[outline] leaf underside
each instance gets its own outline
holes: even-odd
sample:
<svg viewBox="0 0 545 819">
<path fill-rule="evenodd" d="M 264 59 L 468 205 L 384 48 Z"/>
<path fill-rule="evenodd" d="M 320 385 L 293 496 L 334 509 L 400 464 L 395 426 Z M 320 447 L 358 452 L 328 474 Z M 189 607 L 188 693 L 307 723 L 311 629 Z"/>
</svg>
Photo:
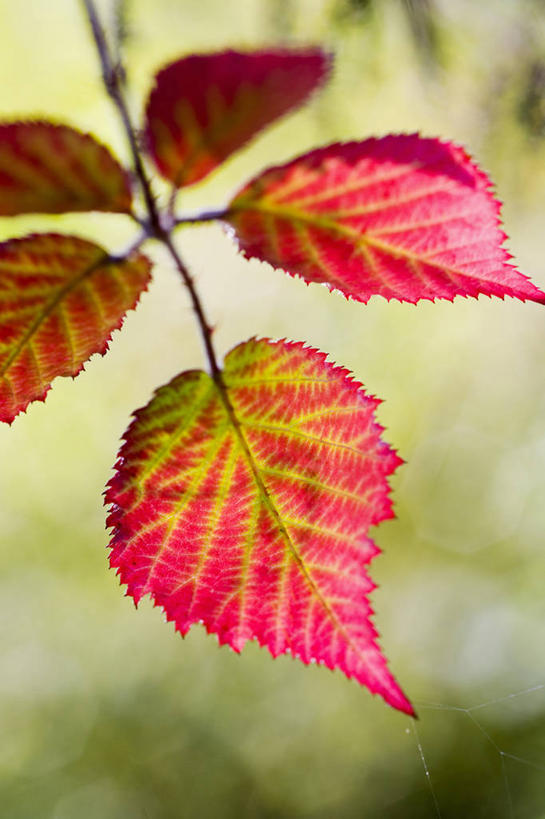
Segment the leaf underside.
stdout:
<svg viewBox="0 0 545 819">
<path fill-rule="evenodd" d="M 0 243 L 0 421 L 10 422 L 34 400 L 43 400 L 53 379 L 58 375 L 75 376 L 94 352 L 105 354 L 112 331 L 120 327 L 126 311 L 135 306 L 150 277 L 150 263 L 144 255 L 135 254 L 121 261 L 113 261 L 105 250 L 95 244 L 76 237 L 44 233 Z"/>
<path fill-rule="evenodd" d="M 113 527 L 111 563 L 137 603 L 147 593 L 184 635 L 194 623 L 201 623 L 223 643 L 239 652 L 247 640 L 255 639 L 275 656 L 287 652 L 307 663 L 315 662 L 345 672 L 398 709 L 413 714 L 412 707 L 393 678 L 377 645 L 368 596 L 374 587 L 365 567 L 379 550 L 368 537 L 368 527 L 392 516 L 387 479 L 401 461 L 383 440 L 373 412 L 379 402 L 365 393 L 346 371 L 327 362 L 325 355 L 302 344 L 253 339 L 238 346 L 227 355 L 220 385 L 203 371 L 186 371 L 158 390 L 150 404 L 135 413 L 105 498 L 111 506 L 108 524 Z"/>
<path fill-rule="evenodd" d="M 294 50 L 274 50 L 250 53 L 227 51 L 219 53 L 189 56 L 170 64 L 158 73 L 147 107 L 146 143 L 149 151 L 162 175 L 179 187 L 190 185 L 202 179 L 267 125 L 302 104 L 316 88 L 324 82 L 329 70 L 329 57 L 318 48 Z"/>
<path fill-rule="evenodd" d="M 302 156 L 285 165 L 268 169 L 242 188 L 230 203 L 225 219 L 233 228 L 243 254 L 263 260 L 309 282 L 319 282 L 365 304 L 372 295 L 414 303 L 421 299 L 452 299 L 456 296 L 508 296 L 545 303 L 545 295 L 509 263 L 510 254 L 502 247 L 505 237 L 499 223 L 500 204 L 490 192 L 491 182 L 459 146 L 412 134 L 333 145 Z"/>
<path fill-rule="evenodd" d="M 14 215 L 26 213 L 58 213 L 95 210 L 130 213 L 132 196 L 128 176 L 107 148 L 90 136 L 65 125 L 58 125 L 44 121 L 0 123 L 0 215 Z"/>
</svg>

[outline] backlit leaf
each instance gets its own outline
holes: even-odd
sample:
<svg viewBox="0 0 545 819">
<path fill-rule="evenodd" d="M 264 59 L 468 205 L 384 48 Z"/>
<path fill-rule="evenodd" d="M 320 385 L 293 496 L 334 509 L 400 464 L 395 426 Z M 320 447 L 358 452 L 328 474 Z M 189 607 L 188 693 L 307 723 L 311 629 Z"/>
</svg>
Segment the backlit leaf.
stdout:
<svg viewBox="0 0 545 819">
<path fill-rule="evenodd" d="M 169 65 L 159 72 L 147 106 L 147 144 L 160 172 L 178 187 L 193 184 L 204 177 L 269 123 L 298 106 L 324 81 L 329 69 L 329 58 L 319 49 L 300 50 L 274 50 L 250 53 L 227 51 L 220 53 L 188 56 Z"/>
<path fill-rule="evenodd" d="M 150 263 L 144 255 L 135 254 L 123 260 L 113 261 L 104 249 L 95 244 L 76 237 L 46 234 L 16 239 L 0 244 L 0 421 L 9 422 L 33 400 L 44 398 L 53 379 L 60 375 L 76 375 L 94 352 L 105 354 L 112 331 L 121 326 L 125 312 L 135 306 L 142 291 L 146 289 L 150 275 Z"/>
<path fill-rule="evenodd" d="M 253 339 L 229 352 L 219 384 L 203 371 L 186 371 L 158 390 L 149 405 L 138 411 L 128 431 L 106 498 L 112 509 L 107 523 L 113 527 L 111 561 L 136 602 L 148 593 L 183 635 L 198 621 L 238 652 L 250 638 L 267 647 L 273 656 L 287 652 L 307 663 L 315 662 L 344 671 L 401 711 L 414 712 L 389 671 L 376 642 L 368 596 L 374 587 L 365 569 L 378 550 L 368 536 L 369 527 L 392 516 L 387 479 L 401 461 L 383 439 L 374 414 L 378 401 L 367 395 L 347 371 L 327 362 L 325 355 L 302 344 Z"/>
<path fill-rule="evenodd" d="M 36 121 L 0 124 L 0 215 L 14 215 L 33 212 L 54 213 L 95 210 L 113 212 L 129 212 L 131 208 L 131 192 L 127 174 L 106 148 L 91 136 L 64 125 Z"/>
<path fill-rule="evenodd" d="M 394 135 L 383 138 L 330 146 L 304 155 L 285 165 L 269 169 L 247 184 L 233 199 L 226 216 L 245 255 L 262 259 L 310 282 L 319 282 L 365 304 L 373 294 L 406 301 L 486 294 L 545 302 L 545 295 L 508 262 L 509 254 L 502 246 L 505 236 L 499 225 L 499 204 L 490 191 L 491 182 L 459 146 L 413 135 Z"/>
</svg>

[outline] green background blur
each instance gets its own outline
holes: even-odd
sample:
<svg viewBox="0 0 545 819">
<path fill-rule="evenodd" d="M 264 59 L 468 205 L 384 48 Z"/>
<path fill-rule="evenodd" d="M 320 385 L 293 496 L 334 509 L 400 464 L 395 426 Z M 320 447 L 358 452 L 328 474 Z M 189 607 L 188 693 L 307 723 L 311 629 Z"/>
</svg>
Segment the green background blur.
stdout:
<svg viewBox="0 0 545 819">
<path fill-rule="evenodd" d="M 76 381 L 58 380 L 46 400 L 0 431 L 0 655 L 0 815 L 9 819 L 173 819 L 179 817 L 294 817 L 362 819 L 458 817 L 545 818 L 545 501 L 545 312 L 537 305 L 487 298 L 411 306 L 375 299 L 366 307 L 241 258 L 218 226 L 186 230 L 179 239 L 216 328 L 219 352 L 255 334 L 305 340 L 327 352 L 385 401 L 378 412 L 389 439 L 407 462 L 393 480 L 397 518 L 374 532 L 383 552 L 371 569 L 381 587 L 372 595 L 382 644 L 400 682 L 419 708 L 418 732 L 436 797 L 428 784 L 411 721 L 339 674 L 270 656 L 252 644 L 239 657 L 196 627 L 184 642 L 146 600 L 136 611 L 108 568 L 101 494 L 132 410 L 148 401 L 153 389 L 180 371 L 204 364 L 192 313 L 172 267 L 154 248 L 156 280 L 103 359 L 94 357 Z M 184 209 L 219 206 L 248 175 L 320 144 L 394 131 L 416 131 L 453 138 L 468 147 L 496 182 L 516 263 L 541 287 L 545 287 L 545 4 L 536 0 L 329 0 L 134 0 L 130 5 L 127 62 L 138 116 L 155 68 L 187 51 L 317 41 L 336 51 L 336 71 L 328 88 L 305 109 L 275 126 L 180 203 Z M 125 159 L 126 144 L 99 83 L 96 59 L 77 0 L 0 0 L 0 116 L 49 116 L 100 135 Z M 135 229 L 123 217 L 96 215 L 3 219 L 1 238 L 38 230 L 74 231 L 116 250 L 128 246 Z"/>
</svg>

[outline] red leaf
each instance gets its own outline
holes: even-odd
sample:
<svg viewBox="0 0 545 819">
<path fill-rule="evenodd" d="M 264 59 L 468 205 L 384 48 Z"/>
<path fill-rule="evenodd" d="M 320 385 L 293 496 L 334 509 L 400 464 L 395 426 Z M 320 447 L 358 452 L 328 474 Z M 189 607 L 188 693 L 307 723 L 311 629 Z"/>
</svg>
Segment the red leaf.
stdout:
<svg viewBox="0 0 545 819">
<path fill-rule="evenodd" d="M 401 461 L 381 437 L 382 428 L 375 422 L 376 399 L 369 397 L 347 371 L 328 363 L 324 354 L 295 343 L 249 340 L 228 353 L 220 386 L 204 371 L 186 371 L 158 390 L 151 402 L 137 413 L 125 437 L 115 475 L 106 492 L 106 502 L 113 505 L 107 524 L 113 526 L 111 562 L 137 603 L 147 593 L 184 635 L 198 621 L 237 651 L 254 637 L 275 656 L 288 652 L 307 663 L 316 661 L 358 680 L 398 709 L 413 714 L 412 707 L 393 678 L 376 643 L 367 596 L 374 587 L 364 567 L 379 550 L 368 537 L 368 527 L 392 516 L 387 479 Z"/>
<path fill-rule="evenodd" d="M 33 212 L 54 213 L 95 210 L 130 213 L 132 197 L 127 174 L 106 148 L 91 136 L 64 125 L 56 125 L 49 122 L 16 122 L 0 124 L 0 215 L 14 215 Z"/>
<path fill-rule="evenodd" d="M 329 70 L 329 59 L 319 48 L 302 50 L 278 50 L 249 53 L 226 51 L 222 53 L 189 56 L 172 63 L 159 72 L 147 106 L 147 141 L 149 150 L 161 173 L 178 187 L 192 184 L 202 179 L 267 125 L 304 102 L 325 79 Z"/>
<path fill-rule="evenodd" d="M 330 146 L 304 155 L 285 165 L 269 169 L 251 181 L 234 197 L 226 216 L 245 255 L 262 259 L 310 282 L 319 282 L 365 304 L 373 294 L 414 303 L 419 300 L 483 294 L 545 302 L 545 295 L 508 263 L 509 253 L 501 246 L 506 236 L 499 227 L 499 203 L 490 193 L 491 182 L 459 146 L 413 135 L 394 135 L 383 138 Z"/>
<path fill-rule="evenodd" d="M 144 255 L 135 254 L 123 260 L 114 261 L 100 246 L 76 237 L 45 234 L 11 240 L 0 245 L 0 421 L 10 422 L 33 400 L 43 400 L 53 379 L 60 375 L 76 375 L 93 352 L 105 354 L 112 331 L 121 326 L 125 312 L 135 306 L 142 291 L 146 289 L 150 275 L 150 264 Z"/>
</svg>

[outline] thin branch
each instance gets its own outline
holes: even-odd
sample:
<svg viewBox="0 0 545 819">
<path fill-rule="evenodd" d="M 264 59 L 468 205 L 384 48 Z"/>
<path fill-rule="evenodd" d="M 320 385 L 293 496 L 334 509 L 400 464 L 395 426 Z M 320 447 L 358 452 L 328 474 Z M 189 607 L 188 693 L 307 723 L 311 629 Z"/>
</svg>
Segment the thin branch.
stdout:
<svg viewBox="0 0 545 819">
<path fill-rule="evenodd" d="M 122 82 L 123 68 L 113 62 L 102 26 L 99 19 L 94 0 L 82 0 L 91 28 L 101 65 L 103 82 L 107 92 L 117 109 L 123 124 L 124 130 L 128 139 L 136 175 L 140 183 L 152 226 L 157 233 L 161 232 L 160 220 L 152 190 L 144 168 L 138 144 L 122 89 Z"/>
<path fill-rule="evenodd" d="M 127 249 L 118 253 L 109 255 L 110 260 L 117 263 L 123 261 L 139 250 L 142 244 L 150 238 L 150 235 L 148 231 L 144 229 L 138 236 L 135 241 L 130 244 Z"/>
<path fill-rule="evenodd" d="M 214 210 L 206 211 L 193 215 L 179 217 L 174 219 L 173 227 L 202 223 L 224 219 L 229 212 L 228 209 L 222 209 L 220 210 Z"/>
<path fill-rule="evenodd" d="M 94 0 L 82 0 L 90 24 L 100 61 L 104 85 L 119 114 L 129 142 L 136 174 L 141 186 L 149 219 L 148 223 L 139 222 L 144 229 L 144 237 L 157 239 L 166 247 L 190 295 L 192 306 L 198 322 L 211 374 L 222 395 L 226 393 L 212 341 L 212 328 L 209 324 L 190 272 L 183 261 L 173 241 L 172 232 L 174 224 L 172 219 L 162 219 L 154 198 L 150 183 L 146 174 L 122 86 L 123 66 L 115 65 L 110 53 L 104 32 L 97 13 Z"/>
<path fill-rule="evenodd" d="M 200 329 L 212 376 L 215 381 L 223 383 L 221 377 L 221 370 L 218 364 L 214 348 L 212 342 L 212 335 L 213 329 L 208 323 L 203 307 L 195 287 L 193 279 L 176 248 L 170 235 L 166 232 L 161 240 L 167 248 L 190 294 L 193 309 L 197 318 Z"/>
</svg>

